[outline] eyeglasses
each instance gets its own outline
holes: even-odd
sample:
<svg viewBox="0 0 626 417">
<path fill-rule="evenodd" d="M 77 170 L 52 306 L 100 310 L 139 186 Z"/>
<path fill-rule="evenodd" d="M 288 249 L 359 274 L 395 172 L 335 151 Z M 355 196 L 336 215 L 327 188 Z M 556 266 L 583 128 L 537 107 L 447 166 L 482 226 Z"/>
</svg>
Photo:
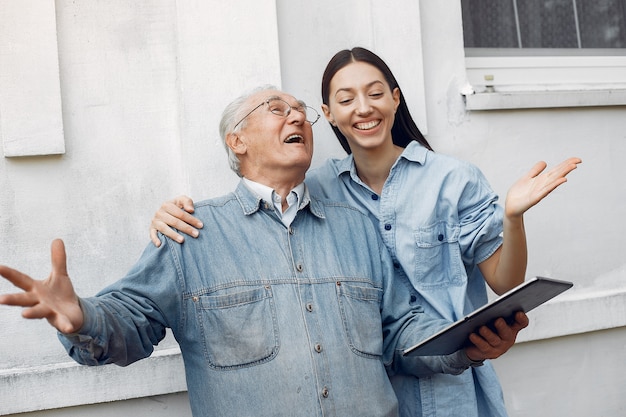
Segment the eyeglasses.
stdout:
<svg viewBox="0 0 626 417">
<path fill-rule="evenodd" d="M 301 103 L 297 106 L 292 106 L 285 101 L 277 97 L 270 97 L 254 108 L 233 126 L 233 131 L 251 114 L 256 110 L 266 104 L 270 112 L 278 116 L 284 117 L 288 117 L 293 109 L 304 114 L 306 121 L 312 125 L 318 121 L 321 115 L 314 109 Z"/>
</svg>

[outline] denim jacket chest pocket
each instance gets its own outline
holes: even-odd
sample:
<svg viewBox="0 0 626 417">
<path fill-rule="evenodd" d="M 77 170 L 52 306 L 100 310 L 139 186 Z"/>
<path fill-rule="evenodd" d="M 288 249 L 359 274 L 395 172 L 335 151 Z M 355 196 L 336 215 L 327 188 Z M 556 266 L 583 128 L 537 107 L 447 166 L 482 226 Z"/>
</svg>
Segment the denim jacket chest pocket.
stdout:
<svg viewBox="0 0 626 417">
<path fill-rule="evenodd" d="M 279 336 L 271 285 L 262 285 L 257 287 L 236 287 L 228 289 L 218 295 L 208 295 L 192 296 L 191 300 L 195 303 L 198 325 L 201 330 L 206 360 L 211 368 L 217 370 L 227 370 L 251 366 L 266 362 L 274 358 L 279 351 Z"/>
<path fill-rule="evenodd" d="M 382 290 L 374 287 L 368 287 L 345 282 L 338 282 L 336 288 L 343 325 L 350 349 L 355 353 L 361 356 L 372 357 L 378 357 L 382 356 L 382 325 L 380 311 L 380 305 L 382 298 Z"/>
<path fill-rule="evenodd" d="M 465 271 L 462 260 L 459 240 L 460 232 L 460 225 L 441 221 L 430 225 L 414 229 L 415 247 L 415 283 L 419 288 L 426 289 L 443 288 L 462 285 L 465 280 Z"/>
</svg>

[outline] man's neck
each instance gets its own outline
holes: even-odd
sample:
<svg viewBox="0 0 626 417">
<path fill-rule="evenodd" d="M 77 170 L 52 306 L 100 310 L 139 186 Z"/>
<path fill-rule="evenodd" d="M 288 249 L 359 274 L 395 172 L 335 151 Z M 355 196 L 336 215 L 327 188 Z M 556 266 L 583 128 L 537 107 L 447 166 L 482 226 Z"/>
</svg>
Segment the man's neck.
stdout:
<svg viewBox="0 0 626 417">
<path fill-rule="evenodd" d="M 248 180 L 261 184 L 270 188 L 277 194 L 282 198 L 283 209 L 286 208 L 286 198 L 292 190 L 296 188 L 300 184 L 305 180 L 303 176 L 300 181 L 287 182 L 283 181 L 270 181 L 265 178 L 251 178 L 247 176 L 243 176 Z"/>
<path fill-rule="evenodd" d="M 292 173 L 283 171 L 278 175 L 266 175 L 268 174 L 261 175 L 259 174 L 255 175 L 251 173 L 243 173 L 244 178 L 262 184 L 271 188 L 284 199 L 294 188 L 304 181 L 305 177 L 304 173 L 293 175 Z"/>
</svg>

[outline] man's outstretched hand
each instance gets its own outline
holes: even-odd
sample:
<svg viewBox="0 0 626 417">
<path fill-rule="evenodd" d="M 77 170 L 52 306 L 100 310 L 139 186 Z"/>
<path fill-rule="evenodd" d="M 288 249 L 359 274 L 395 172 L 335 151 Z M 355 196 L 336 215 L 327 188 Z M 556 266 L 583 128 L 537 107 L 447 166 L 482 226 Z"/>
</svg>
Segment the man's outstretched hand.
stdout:
<svg viewBox="0 0 626 417">
<path fill-rule="evenodd" d="M 62 240 L 56 238 L 51 245 L 51 256 L 52 270 L 48 278 L 44 280 L 35 280 L 21 272 L 0 264 L 0 275 L 25 292 L 20 293 L 0 295 L 0 304 L 25 307 L 21 315 L 28 319 L 47 319 L 49 323 L 62 333 L 75 333 L 82 327 L 84 318 L 78 298 L 67 273 L 65 248 Z"/>
</svg>

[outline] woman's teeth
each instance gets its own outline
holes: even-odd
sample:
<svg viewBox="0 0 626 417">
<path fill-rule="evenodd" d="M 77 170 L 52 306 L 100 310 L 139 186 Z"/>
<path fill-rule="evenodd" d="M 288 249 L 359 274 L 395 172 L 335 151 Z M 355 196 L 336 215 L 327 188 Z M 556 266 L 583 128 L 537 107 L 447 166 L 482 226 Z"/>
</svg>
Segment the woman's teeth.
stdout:
<svg viewBox="0 0 626 417">
<path fill-rule="evenodd" d="M 379 125 L 380 124 L 380 120 L 376 120 L 374 121 L 373 121 L 365 123 L 359 123 L 355 124 L 355 128 L 359 129 L 360 130 L 368 130 L 373 128 Z"/>
</svg>

